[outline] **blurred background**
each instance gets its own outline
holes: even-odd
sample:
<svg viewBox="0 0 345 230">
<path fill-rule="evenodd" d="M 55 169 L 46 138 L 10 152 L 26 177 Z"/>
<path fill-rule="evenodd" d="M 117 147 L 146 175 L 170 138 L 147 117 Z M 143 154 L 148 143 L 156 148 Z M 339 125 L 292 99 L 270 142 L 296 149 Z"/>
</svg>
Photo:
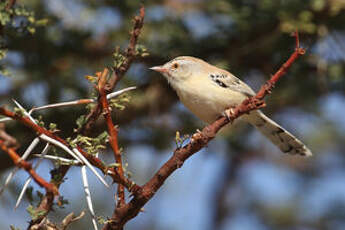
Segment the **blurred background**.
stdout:
<svg viewBox="0 0 345 230">
<path fill-rule="evenodd" d="M 296 42 L 290 35 L 295 29 L 299 30 L 301 43 L 307 50 L 307 54 L 299 59 L 282 79 L 268 99 L 264 112 L 301 139 L 314 153 L 313 158 L 303 158 L 284 155 L 251 126 L 237 122 L 232 128 L 227 128 L 203 150 L 192 157 L 170 177 L 154 197 L 145 207 L 145 211 L 127 224 L 125 229 L 209 230 L 214 229 L 268 230 L 279 229 L 285 230 L 344 229 L 345 221 L 345 64 L 345 0 L 264 0 L 260 1 L 252 0 L 175 0 L 155 1 L 144 1 L 146 12 L 145 22 L 139 43 L 147 48 L 150 55 L 135 62 L 117 88 L 136 85 L 138 89 L 130 93 L 131 100 L 124 110 L 115 112 L 115 120 L 120 126 L 120 144 L 124 149 L 126 163 L 134 181 L 140 184 L 144 184 L 170 155 L 175 148 L 175 133 L 190 134 L 204 125 L 178 102 L 176 95 L 160 75 L 149 70 L 148 67 L 161 64 L 177 56 L 186 55 L 196 56 L 228 70 L 257 90 L 274 73 L 293 51 Z M 112 65 L 112 54 L 116 46 L 123 48 L 127 46 L 132 17 L 137 13 L 141 3 L 137 1 L 37 0 L 17 0 L 16 6 L 21 5 L 34 14 L 28 17 L 18 16 L 13 24 L 4 23 L 4 11 L 0 13 L 1 45 L 9 51 L 1 61 L 0 90 L 0 105 L 13 109 L 12 97 L 27 108 L 64 101 L 91 97 L 92 86 L 84 77 Z M 27 174 L 21 171 L 0 198 L 0 229 L 8 229 L 10 224 L 25 230 L 30 217 L 26 210 L 29 204 L 27 198 L 15 212 L 14 205 Z M 56 206 L 49 216 L 53 220 L 59 221 L 71 211 L 78 213 L 87 208 L 81 182 L 80 169 L 76 167 L 68 172 L 66 181 L 59 192 L 70 202 L 62 208 Z M 42 115 L 44 121 L 57 123 L 63 137 L 74 135 L 75 119 L 87 111 L 84 106 L 70 108 L 54 109 L 36 113 L 36 117 Z M 107 189 L 90 173 L 91 192 L 94 201 L 96 214 L 105 218 L 112 215 L 114 189 Z M 34 133 L 15 122 L 8 122 L 5 129 L 22 145 L 17 152 L 22 153 L 34 137 Z M 6 176 L 14 167 L 6 153 L 0 152 L 0 186 L 4 183 Z M 50 178 L 49 172 L 55 165 L 46 161 L 37 171 L 46 179 Z M 88 215 L 74 224 L 73 229 L 90 229 L 91 223 Z M 101 155 L 108 163 L 112 163 L 112 153 L 106 151 Z M 105 127 L 101 119 L 95 130 L 96 137 Z M 38 199 L 36 191 L 45 192 L 33 184 L 35 205 Z M 24 29 L 30 22 L 36 26 Z"/>
</svg>

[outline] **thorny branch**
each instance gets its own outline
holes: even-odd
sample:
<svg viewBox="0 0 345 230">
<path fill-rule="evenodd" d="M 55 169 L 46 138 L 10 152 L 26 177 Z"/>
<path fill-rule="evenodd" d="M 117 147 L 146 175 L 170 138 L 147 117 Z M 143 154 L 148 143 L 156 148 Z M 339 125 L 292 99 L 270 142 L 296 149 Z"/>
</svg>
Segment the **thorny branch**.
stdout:
<svg viewBox="0 0 345 230">
<path fill-rule="evenodd" d="M 221 117 L 211 124 L 204 127 L 202 131 L 194 134 L 191 139 L 190 142 L 181 148 L 177 148 L 171 157 L 155 174 L 147 183 L 142 186 L 140 191 L 137 192 L 129 203 L 122 207 L 117 208 L 111 220 L 104 226 L 103 230 L 120 230 L 131 219 L 138 215 L 143 206 L 150 200 L 165 181 L 176 169 L 180 168 L 187 159 L 204 147 L 214 138 L 219 130 L 242 115 L 247 114 L 251 111 L 261 108 L 265 106 L 264 97 L 271 93 L 272 90 L 277 82 L 286 72 L 298 57 L 305 54 L 305 50 L 299 46 L 299 39 L 297 31 L 294 35 L 296 42 L 296 46 L 295 50 L 289 58 L 273 76 L 264 84 L 256 95 L 243 101 L 240 105 L 234 108 L 230 114 L 230 119 L 225 117 Z"/>
<path fill-rule="evenodd" d="M 104 88 L 106 93 L 111 92 L 115 87 L 117 83 L 124 75 L 128 70 L 132 63 L 136 57 L 135 48 L 137 44 L 138 38 L 141 32 L 142 27 L 144 22 L 145 10 L 144 6 L 141 6 L 139 15 L 134 17 L 134 23 L 133 30 L 129 33 L 131 34 L 130 41 L 124 55 L 126 59 L 125 60 L 120 67 L 113 69 L 111 77 L 107 83 Z M 99 104 L 93 108 L 87 116 L 87 121 L 85 125 L 80 129 L 80 133 L 87 134 L 91 129 L 94 125 L 101 113 L 102 109 L 100 104 Z"/>
<path fill-rule="evenodd" d="M 79 147 L 76 147 L 82 154 L 86 158 L 94 165 L 113 178 L 114 182 L 119 183 L 117 195 L 119 199 L 112 217 L 106 224 L 103 229 L 123 229 L 123 226 L 131 219 L 138 215 L 143 206 L 149 201 L 172 173 L 183 165 L 184 161 L 204 147 L 214 138 L 219 130 L 242 115 L 265 106 L 264 97 L 270 94 L 276 83 L 286 72 L 295 61 L 299 57 L 305 53 L 304 49 L 299 47 L 299 40 L 297 31 L 294 35 L 296 39 L 296 47 L 294 52 L 290 57 L 274 75 L 264 84 L 256 95 L 243 101 L 240 105 L 232 109 L 229 118 L 221 117 L 211 124 L 203 128 L 203 130 L 194 134 L 189 143 L 182 147 L 176 149 L 171 157 L 155 174 L 147 183 L 142 186 L 136 185 L 124 175 L 123 171 L 121 155 L 118 144 L 117 135 L 117 130 L 111 117 L 111 113 L 107 99 L 106 94 L 113 90 L 118 82 L 125 74 L 136 57 L 136 45 L 143 26 L 143 22 L 145 14 L 144 7 L 141 7 L 139 15 L 134 18 L 134 24 L 130 39 L 129 44 L 124 54 L 125 60 L 119 67 L 113 69 L 109 81 L 107 78 L 109 72 L 106 68 L 99 77 L 98 88 L 99 94 L 98 103 L 94 108 L 87 116 L 87 123 L 77 132 L 87 135 L 90 131 L 102 112 L 105 118 L 110 136 L 109 140 L 112 147 L 117 165 L 115 168 L 107 168 L 98 158 L 88 154 Z M 37 210 L 43 210 L 46 214 L 41 218 L 31 222 L 29 229 L 32 224 L 40 222 L 51 209 L 54 200 L 54 196 L 58 194 L 58 188 L 70 166 L 62 165 L 57 170 L 61 179 L 50 183 L 46 182 L 36 174 L 29 163 L 23 160 L 19 160 L 20 158 L 13 148 L 10 148 L 5 145 L 4 141 L 0 140 L 0 148 L 6 152 L 13 160 L 17 166 L 26 169 L 37 183 L 47 190 Z M 44 134 L 53 139 L 67 146 L 70 145 L 64 140 L 48 130 L 37 125 L 28 118 L 12 112 L 0 107 L 0 114 L 10 117 L 21 122 L 35 131 L 39 134 Z M 127 204 L 125 200 L 124 188 L 126 188 L 132 193 L 133 197 Z M 89 103 L 92 101 L 81 101 L 76 104 Z"/>
<path fill-rule="evenodd" d="M 30 128 L 39 134 L 43 134 L 61 143 L 66 146 L 70 146 L 70 144 L 66 142 L 66 141 L 50 131 L 38 125 L 33 122 L 28 118 L 12 112 L 2 107 L 0 107 L 0 114 L 18 121 Z M 106 167 L 102 161 L 98 158 L 84 151 L 80 146 L 76 145 L 76 147 L 83 156 L 96 167 L 103 171 L 104 174 L 108 174 L 112 177 L 114 181 L 124 185 L 124 186 L 129 188 L 132 186 L 133 182 L 132 182 L 128 179 L 124 179 L 124 177 L 123 176 L 119 176 L 119 174 L 115 171 Z"/>
<path fill-rule="evenodd" d="M 118 134 L 117 129 L 114 125 L 111 115 L 111 111 L 106 97 L 105 86 L 107 82 L 107 77 L 109 72 L 108 69 L 104 69 L 99 78 L 98 85 L 98 89 L 100 97 L 99 98 L 99 102 L 102 106 L 103 114 L 105 118 L 106 121 L 109 134 L 109 141 L 114 153 L 114 155 L 117 165 L 115 168 L 115 170 L 119 175 L 123 176 L 124 174 L 122 164 L 122 158 L 120 150 L 118 144 Z M 124 186 L 120 184 L 119 183 L 117 192 L 118 196 L 118 201 L 117 206 L 120 207 L 124 205 L 125 205 L 125 193 Z"/>
<path fill-rule="evenodd" d="M 112 74 L 112 77 L 105 87 L 106 92 L 111 92 L 115 88 L 116 84 L 121 77 L 126 73 L 136 56 L 134 51 L 142 28 L 145 14 L 143 5 L 140 10 L 140 14 L 134 18 L 134 23 L 133 30 L 131 33 L 130 42 L 126 50 L 125 54 L 126 60 L 120 68 L 119 67 L 120 71 L 114 70 Z M 123 185 L 131 192 L 135 194 L 139 189 L 140 187 L 126 177 L 117 170 L 113 168 L 106 168 L 102 163 L 101 165 L 95 157 L 95 161 L 91 161 L 91 163 L 112 177 L 114 182 Z M 84 135 L 88 135 L 101 114 L 102 108 L 101 104 L 99 102 L 90 112 L 86 117 L 88 121 L 76 132 Z M 38 211 L 44 210 L 46 214 L 51 210 L 53 203 L 54 199 L 54 195 L 51 193 L 46 193 L 37 208 Z M 57 181 L 52 178 L 52 182 L 56 184 L 57 188 L 61 184 L 64 177 L 69 170 L 69 166 L 63 165 L 58 167 L 55 171 L 56 174 L 59 175 L 60 180 Z M 36 224 L 38 224 L 41 222 L 45 215 L 41 215 L 43 217 L 36 220 L 32 220 L 28 228 L 29 229 Z M 77 104 L 86 103 L 90 103 L 85 101 L 75 103 Z M 85 153 L 81 151 L 83 154 Z"/>
<path fill-rule="evenodd" d="M 129 43 L 124 55 L 126 59 L 125 60 L 120 67 L 116 69 L 114 68 L 113 70 L 115 74 L 113 76 L 107 83 L 105 88 L 107 92 L 112 91 L 118 82 L 128 70 L 132 63 L 135 59 L 136 58 L 136 54 L 135 50 L 142 27 L 143 27 L 145 14 L 145 9 L 143 5 L 140 9 L 139 15 L 134 17 L 133 21 L 134 23 L 133 29 L 130 33 L 131 35 Z"/>
<path fill-rule="evenodd" d="M 46 181 L 36 173 L 33 169 L 31 164 L 24 160 L 20 158 L 20 157 L 13 148 L 10 148 L 6 146 L 4 141 L 0 140 L 0 147 L 3 151 L 7 153 L 17 167 L 25 169 L 35 181 L 38 185 L 44 188 L 47 192 L 47 193 L 51 193 L 55 195 L 59 194 L 57 187 L 53 184 L 50 183 Z"/>
</svg>

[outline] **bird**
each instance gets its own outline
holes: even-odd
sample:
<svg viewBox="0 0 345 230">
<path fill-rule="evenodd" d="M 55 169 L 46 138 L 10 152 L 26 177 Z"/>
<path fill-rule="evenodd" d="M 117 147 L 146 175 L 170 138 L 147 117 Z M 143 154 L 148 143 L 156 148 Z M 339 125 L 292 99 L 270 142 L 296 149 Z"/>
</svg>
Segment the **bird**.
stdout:
<svg viewBox="0 0 345 230">
<path fill-rule="evenodd" d="M 209 124 L 213 122 L 221 116 L 226 115 L 225 111 L 230 108 L 234 108 L 243 102 L 247 98 L 255 96 L 255 92 L 244 82 L 227 71 L 210 64 L 203 60 L 192 56 L 179 56 L 160 66 L 154 66 L 149 69 L 158 72 L 164 76 L 172 87 L 176 92 L 181 102 L 195 115 L 203 121 Z M 299 140 L 292 134 L 268 117 L 260 110 L 253 110 L 248 114 L 241 116 L 241 119 L 251 124 L 255 127 L 284 153 L 303 156 L 311 156 L 312 152 Z"/>
</svg>

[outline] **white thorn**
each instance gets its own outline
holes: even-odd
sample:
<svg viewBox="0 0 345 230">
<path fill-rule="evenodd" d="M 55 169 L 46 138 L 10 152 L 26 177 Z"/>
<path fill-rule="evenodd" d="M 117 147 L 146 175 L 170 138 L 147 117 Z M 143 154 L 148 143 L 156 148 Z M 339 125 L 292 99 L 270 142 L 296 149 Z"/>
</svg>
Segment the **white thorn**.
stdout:
<svg viewBox="0 0 345 230">
<path fill-rule="evenodd" d="M 31 143 L 27 149 L 26 149 L 24 153 L 20 159 L 20 160 L 24 160 L 27 159 L 27 158 L 35 147 L 36 147 L 39 142 L 39 138 L 35 138 Z M 1 188 L 0 191 L 0 195 L 1 195 L 8 185 L 18 170 L 17 166 L 16 168 L 12 170 L 10 174 L 8 175 L 4 184 Z"/>
<path fill-rule="evenodd" d="M 79 161 L 80 161 L 90 168 L 90 169 L 100 180 L 106 187 L 110 187 L 109 186 L 105 181 L 98 173 L 94 168 L 87 160 L 77 149 L 73 149 L 73 151 L 70 150 L 67 146 L 56 140 L 47 136 L 48 135 L 43 134 L 39 136 L 41 137 L 40 138 L 52 144 L 61 148 L 71 155 L 74 158 Z"/>
<path fill-rule="evenodd" d="M 32 179 L 33 178 L 29 177 L 28 178 L 24 184 L 24 185 L 20 193 L 20 195 L 19 195 L 14 208 L 16 210 L 20 203 L 26 191 L 28 186 L 30 183 Z"/>
<path fill-rule="evenodd" d="M 106 181 L 102 178 L 94 168 L 87 160 L 77 149 L 73 149 L 73 152 L 66 146 L 58 141 L 54 140 L 56 139 L 51 138 L 44 134 L 41 134 L 39 137 L 44 140 L 63 149 L 73 157 L 78 160 L 80 160 L 90 168 L 90 169 L 99 179 L 106 187 L 110 187 L 109 186 Z M 23 110 L 25 115 L 29 117 L 32 122 L 36 123 L 34 119 L 31 116 L 18 102 L 13 99 L 14 103 L 21 109 Z M 75 155 L 76 153 L 78 156 L 78 157 Z"/>
<path fill-rule="evenodd" d="M 136 86 L 131 86 L 133 87 L 129 87 L 112 93 L 109 93 L 106 97 L 108 100 L 118 96 L 128 91 L 133 90 L 137 88 Z"/>
<path fill-rule="evenodd" d="M 44 159 L 52 160 L 57 161 L 59 161 L 63 163 L 75 165 L 81 164 L 80 160 L 66 159 L 66 158 L 50 155 L 46 155 L 44 156 L 40 154 L 33 154 L 33 156 L 38 157 Z"/>
<path fill-rule="evenodd" d="M 13 120 L 12 119 L 8 117 L 4 117 L 6 118 L 1 118 L 0 121 L 0 123 L 4 123 L 5 122 Z"/>
<path fill-rule="evenodd" d="M 91 196 L 90 192 L 89 187 L 88 181 L 86 173 L 86 166 L 82 166 L 81 169 L 82 178 L 83 182 L 85 195 L 88 207 L 88 209 L 92 217 L 92 221 L 94 229 L 97 230 L 98 230 L 96 218 L 95 213 L 93 207 Z"/>
<path fill-rule="evenodd" d="M 95 175 L 105 186 L 109 188 L 109 186 L 105 180 L 103 178 L 95 169 L 84 156 L 80 153 L 78 149 L 74 148 L 73 147 L 73 152 L 81 159 L 84 164 L 85 162 L 85 165 L 89 167 L 89 168 Z"/>
<path fill-rule="evenodd" d="M 15 104 L 21 109 L 23 110 L 25 116 L 26 114 L 27 118 L 28 116 L 29 118 L 32 122 L 36 124 L 36 122 L 34 118 L 32 117 L 31 116 L 17 101 L 13 99 L 12 99 Z"/>
<path fill-rule="evenodd" d="M 32 108 L 29 112 L 29 114 L 32 114 L 32 112 L 45 109 L 52 108 L 62 107 L 65 106 L 74 105 L 78 104 L 80 100 L 73 100 L 75 101 L 65 102 L 50 104 L 34 108 Z"/>
<path fill-rule="evenodd" d="M 26 191 L 28 186 L 32 180 L 32 177 L 28 177 L 21 191 L 20 195 L 19 195 L 15 205 L 15 206 L 14 210 L 15 208 L 16 210 L 19 205 Z M 47 143 L 41 154 L 42 156 L 46 155 L 46 154 L 49 150 L 50 146 L 49 143 Z M 43 159 L 40 159 L 34 167 L 34 169 L 37 169 L 40 164 L 41 163 Z"/>
<path fill-rule="evenodd" d="M 12 179 L 14 175 L 15 175 L 18 170 L 18 168 L 15 168 L 15 169 L 10 172 L 10 173 L 7 177 L 4 184 L 1 188 L 0 191 L 0 195 L 1 195 L 8 185 Z"/>
<path fill-rule="evenodd" d="M 28 114 L 30 114 L 30 115 L 35 111 L 37 111 L 52 108 L 62 107 L 67 106 L 80 104 L 80 98 L 79 100 L 69 101 L 70 102 L 65 102 L 50 104 L 34 108 L 31 109 Z M 136 89 L 138 87 L 132 86 L 134 87 L 130 87 L 111 93 L 110 93 L 106 96 L 108 100 L 118 96 L 128 91 Z M 90 100 L 89 104 L 90 103 L 95 102 L 97 101 L 94 99 L 84 99 L 86 100 Z M 1 123 L 1 119 L 0 121 Z"/>
<path fill-rule="evenodd" d="M 37 137 L 36 137 L 29 146 L 24 153 L 20 159 L 24 160 L 28 159 L 27 158 L 35 147 L 36 147 L 39 142 L 39 138 Z"/>
<path fill-rule="evenodd" d="M 41 134 L 39 137 L 43 140 L 48 142 L 56 146 L 61 148 L 67 152 L 69 154 L 75 159 L 81 162 L 81 161 L 67 146 L 60 142 L 44 134 Z"/>
</svg>

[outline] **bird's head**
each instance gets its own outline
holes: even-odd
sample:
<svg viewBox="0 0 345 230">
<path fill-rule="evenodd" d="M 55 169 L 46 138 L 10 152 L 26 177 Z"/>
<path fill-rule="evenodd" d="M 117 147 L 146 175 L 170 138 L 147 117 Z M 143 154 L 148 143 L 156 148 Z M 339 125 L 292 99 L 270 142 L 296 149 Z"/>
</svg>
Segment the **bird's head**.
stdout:
<svg viewBox="0 0 345 230">
<path fill-rule="evenodd" d="M 197 76 L 199 72 L 204 70 L 205 64 L 207 62 L 205 62 L 200 59 L 188 56 L 182 56 L 174 59 L 168 62 L 161 66 L 157 66 L 149 68 L 160 73 L 167 78 L 168 81 L 173 84 L 176 82 L 180 82 L 188 79 L 194 76 Z"/>
</svg>

